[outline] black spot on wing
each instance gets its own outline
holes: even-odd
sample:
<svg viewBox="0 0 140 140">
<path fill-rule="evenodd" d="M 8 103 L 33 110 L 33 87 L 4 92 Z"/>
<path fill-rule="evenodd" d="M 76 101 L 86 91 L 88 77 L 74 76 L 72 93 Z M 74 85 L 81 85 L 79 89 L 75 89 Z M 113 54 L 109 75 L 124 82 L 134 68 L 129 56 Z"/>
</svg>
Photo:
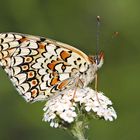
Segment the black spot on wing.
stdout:
<svg viewBox="0 0 140 140">
<path fill-rule="evenodd" d="M 80 57 L 76 59 L 79 61 L 82 59 Z"/>
<path fill-rule="evenodd" d="M 74 64 L 77 65 L 77 63 L 78 62 L 74 61 Z"/>
</svg>

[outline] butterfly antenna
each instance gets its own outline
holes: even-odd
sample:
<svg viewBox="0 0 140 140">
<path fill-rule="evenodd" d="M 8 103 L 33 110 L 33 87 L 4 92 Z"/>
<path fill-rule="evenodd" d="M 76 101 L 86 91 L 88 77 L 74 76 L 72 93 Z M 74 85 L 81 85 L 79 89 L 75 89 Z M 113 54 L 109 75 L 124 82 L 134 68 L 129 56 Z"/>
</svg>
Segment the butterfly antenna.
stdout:
<svg viewBox="0 0 140 140">
<path fill-rule="evenodd" d="M 99 46 L 99 39 L 100 29 L 99 31 L 100 27 L 100 16 L 97 16 L 96 19 L 97 19 L 96 30 L 97 30 L 96 33 L 96 57 L 97 55 L 98 56 Z M 97 58 L 98 58 L 98 57 L 97 57 Z"/>
<path fill-rule="evenodd" d="M 96 30 L 96 55 L 95 56 L 97 60 L 97 64 L 99 61 L 98 55 L 99 47 L 99 36 L 100 30 L 99 32 L 100 22 L 100 16 L 97 16 L 96 19 L 97 19 Z M 96 96 L 99 103 L 100 103 L 98 96 L 97 92 L 98 94 L 98 75 L 96 72 L 95 79 L 95 86 Z"/>
</svg>

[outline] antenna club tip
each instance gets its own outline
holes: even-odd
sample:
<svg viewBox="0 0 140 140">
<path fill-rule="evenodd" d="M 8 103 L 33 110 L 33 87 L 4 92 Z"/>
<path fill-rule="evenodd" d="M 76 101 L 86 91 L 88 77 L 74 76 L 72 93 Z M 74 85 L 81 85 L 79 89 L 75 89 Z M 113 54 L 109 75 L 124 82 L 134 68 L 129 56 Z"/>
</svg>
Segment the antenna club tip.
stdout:
<svg viewBox="0 0 140 140">
<path fill-rule="evenodd" d="M 100 20 L 100 16 L 98 16 L 96 17 L 99 22 Z"/>
</svg>

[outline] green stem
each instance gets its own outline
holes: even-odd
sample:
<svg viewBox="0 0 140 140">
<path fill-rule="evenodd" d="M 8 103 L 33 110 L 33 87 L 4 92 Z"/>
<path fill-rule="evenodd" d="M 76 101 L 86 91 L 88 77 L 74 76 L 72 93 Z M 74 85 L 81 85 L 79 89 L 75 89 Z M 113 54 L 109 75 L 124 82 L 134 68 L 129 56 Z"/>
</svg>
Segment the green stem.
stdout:
<svg viewBox="0 0 140 140">
<path fill-rule="evenodd" d="M 71 130 L 71 132 L 74 136 L 76 138 L 79 140 L 87 140 L 85 137 L 85 129 L 86 129 L 83 123 L 83 121 L 78 121 L 76 122 L 75 122 Z"/>
</svg>

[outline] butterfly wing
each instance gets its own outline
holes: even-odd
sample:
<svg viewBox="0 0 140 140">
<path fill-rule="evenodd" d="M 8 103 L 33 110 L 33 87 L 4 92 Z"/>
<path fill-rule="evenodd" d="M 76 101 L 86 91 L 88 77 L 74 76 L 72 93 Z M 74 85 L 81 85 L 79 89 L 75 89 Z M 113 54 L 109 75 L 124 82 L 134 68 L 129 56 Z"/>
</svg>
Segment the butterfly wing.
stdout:
<svg viewBox="0 0 140 140">
<path fill-rule="evenodd" d="M 9 76 L 12 82 L 15 86 L 19 93 L 28 101 L 35 101 L 48 99 L 49 97 L 62 91 L 73 85 L 75 78 L 88 69 L 90 62 L 85 54 L 79 50 L 69 45 L 65 44 L 46 38 L 40 37 L 21 34 L 15 33 L 0 33 L 0 63 L 1 65 Z"/>
</svg>

